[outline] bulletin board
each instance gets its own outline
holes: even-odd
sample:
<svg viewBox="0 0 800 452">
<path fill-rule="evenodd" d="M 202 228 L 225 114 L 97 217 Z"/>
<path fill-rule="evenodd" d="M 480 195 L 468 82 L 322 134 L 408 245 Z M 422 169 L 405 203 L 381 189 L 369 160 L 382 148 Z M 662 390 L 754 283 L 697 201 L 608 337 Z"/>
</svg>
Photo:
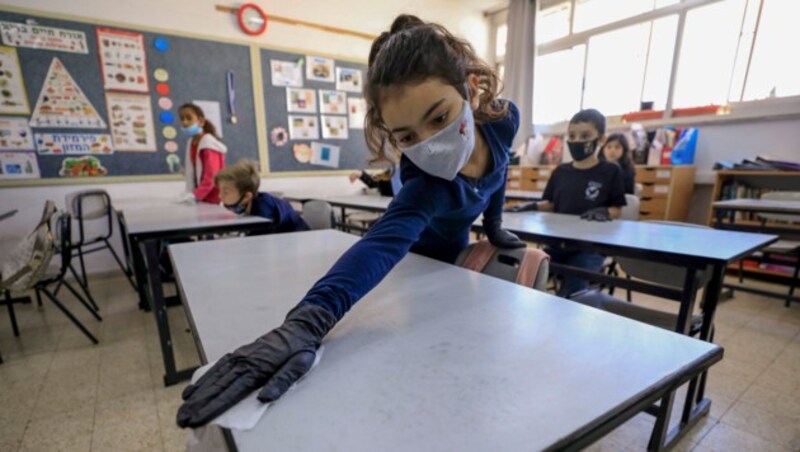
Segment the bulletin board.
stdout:
<svg viewBox="0 0 800 452">
<path fill-rule="evenodd" d="M 367 148 L 363 130 L 365 105 L 362 92 L 367 66 L 361 63 L 312 54 L 261 48 L 260 59 L 267 131 L 268 166 L 271 173 L 279 173 L 318 171 L 331 171 L 366 167 L 370 156 Z"/>
<path fill-rule="evenodd" d="M 44 183 L 67 183 L 157 179 L 181 177 L 188 137 L 181 133 L 178 109 L 181 104 L 201 100 L 219 106 L 220 118 L 213 120 L 228 150 L 226 161 L 230 163 L 243 158 L 259 160 L 259 143 L 254 90 L 251 46 L 101 24 L 33 15 L 21 12 L 0 11 L 0 153 L 0 186 L 21 185 L 32 180 Z M 232 72 L 236 124 L 230 121 L 228 72 Z"/>
</svg>

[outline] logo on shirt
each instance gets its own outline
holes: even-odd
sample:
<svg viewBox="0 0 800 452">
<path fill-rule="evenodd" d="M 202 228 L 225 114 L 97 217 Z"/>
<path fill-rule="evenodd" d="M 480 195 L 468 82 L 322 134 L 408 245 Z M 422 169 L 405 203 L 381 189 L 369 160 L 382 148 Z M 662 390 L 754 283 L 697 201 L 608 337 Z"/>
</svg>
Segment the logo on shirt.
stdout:
<svg viewBox="0 0 800 452">
<path fill-rule="evenodd" d="M 600 191 L 602 187 L 602 183 L 591 181 L 589 181 L 585 193 L 585 198 L 590 201 L 594 201 L 599 197 Z"/>
</svg>

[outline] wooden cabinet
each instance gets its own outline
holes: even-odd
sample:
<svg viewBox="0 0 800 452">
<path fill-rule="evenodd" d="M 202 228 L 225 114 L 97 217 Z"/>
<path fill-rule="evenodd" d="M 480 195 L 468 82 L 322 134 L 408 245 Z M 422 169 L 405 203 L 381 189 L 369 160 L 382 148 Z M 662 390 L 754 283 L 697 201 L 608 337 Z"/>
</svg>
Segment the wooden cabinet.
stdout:
<svg viewBox="0 0 800 452">
<path fill-rule="evenodd" d="M 694 187 L 695 167 L 690 165 L 680 166 L 636 166 L 636 182 L 642 185 L 640 213 L 640 219 L 679 221 L 686 221 Z M 536 166 L 528 167 L 510 166 L 509 170 L 507 188 L 511 190 L 523 190 L 544 191 L 550 176 L 556 166 Z"/>
<path fill-rule="evenodd" d="M 695 167 L 691 165 L 682 165 L 678 166 L 636 166 L 636 183 L 642 185 L 640 211 L 640 220 L 651 220 L 686 221 L 694 187 Z"/>
</svg>

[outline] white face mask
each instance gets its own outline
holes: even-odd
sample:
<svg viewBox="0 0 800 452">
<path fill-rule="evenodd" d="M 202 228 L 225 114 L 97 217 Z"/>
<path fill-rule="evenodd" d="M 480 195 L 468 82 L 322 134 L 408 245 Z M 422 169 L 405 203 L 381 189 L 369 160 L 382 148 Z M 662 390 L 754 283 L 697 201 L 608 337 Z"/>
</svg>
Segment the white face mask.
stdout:
<svg viewBox="0 0 800 452">
<path fill-rule="evenodd" d="M 428 174 L 448 180 L 454 180 L 458 173 L 467 163 L 475 146 L 474 119 L 472 110 L 468 102 L 464 101 L 461 116 L 431 137 L 421 142 L 401 150 L 413 163 Z"/>
</svg>

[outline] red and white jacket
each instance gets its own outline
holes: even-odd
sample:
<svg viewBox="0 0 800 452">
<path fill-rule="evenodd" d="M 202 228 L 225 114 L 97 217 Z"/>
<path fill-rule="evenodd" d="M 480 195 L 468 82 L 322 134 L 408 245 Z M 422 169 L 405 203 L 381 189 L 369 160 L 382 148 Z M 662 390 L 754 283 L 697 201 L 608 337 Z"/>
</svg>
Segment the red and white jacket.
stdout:
<svg viewBox="0 0 800 452">
<path fill-rule="evenodd" d="M 197 201 L 217 204 L 221 202 L 218 189 L 214 184 L 214 178 L 218 171 L 225 167 L 225 156 L 228 148 L 212 134 L 205 133 L 194 146 L 191 137 L 186 144 L 185 169 L 186 191 L 194 195 Z"/>
</svg>

